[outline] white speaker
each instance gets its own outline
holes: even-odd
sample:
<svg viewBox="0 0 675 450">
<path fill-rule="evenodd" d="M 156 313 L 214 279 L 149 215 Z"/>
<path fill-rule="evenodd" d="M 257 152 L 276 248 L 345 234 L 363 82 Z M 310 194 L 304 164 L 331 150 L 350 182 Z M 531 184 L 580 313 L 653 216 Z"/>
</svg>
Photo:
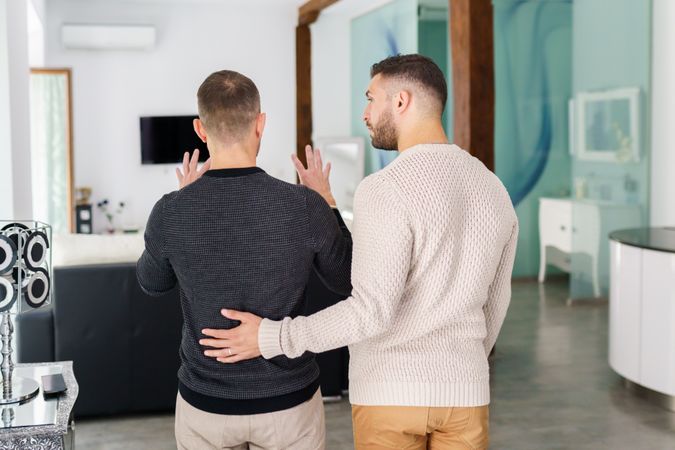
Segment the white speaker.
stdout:
<svg viewBox="0 0 675 450">
<path fill-rule="evenodd" d="M 65 48 L 70 49 L 103 50 L 149 50 L 154 47 L 156 38 L 156 31 L 154 26 L 148 25 L 104 25 L 82 24 L 64 24 L 62 27 L 62 42 Z"/>
</svg>

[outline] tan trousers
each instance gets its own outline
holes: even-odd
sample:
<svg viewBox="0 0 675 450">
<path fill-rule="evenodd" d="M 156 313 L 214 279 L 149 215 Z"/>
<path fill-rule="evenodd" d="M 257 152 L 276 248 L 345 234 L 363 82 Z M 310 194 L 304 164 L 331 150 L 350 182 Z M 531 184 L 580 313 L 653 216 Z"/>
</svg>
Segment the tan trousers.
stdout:
<svg viewBox="0 0 675 450">
<path fill-rule="evenodd" d="M 424 407 L 375 406 L 361 406 L 353 405 L 352 410 L 355 450 L 382 450 L 386 449 L 423 450 L 487 449 L 489 438 L 488 430 L 489 422 L 489 406 L 475 407 L 436 408 Z"/>
<path fill-rule="evenodd" d="M 196 450 L 221 449 L 281 450 L 285 449 L 300 450 L 325 450 L 325 427 L 323 403 L 321 394 L 319 389 L 312 399 L 295 407 L 283 411 L 261 414 L 239 416 L 214 414 L 202 411 L 189 404 L 178 394 L 176 404 L 175 431 L 178 450 Z"/>
</svg>

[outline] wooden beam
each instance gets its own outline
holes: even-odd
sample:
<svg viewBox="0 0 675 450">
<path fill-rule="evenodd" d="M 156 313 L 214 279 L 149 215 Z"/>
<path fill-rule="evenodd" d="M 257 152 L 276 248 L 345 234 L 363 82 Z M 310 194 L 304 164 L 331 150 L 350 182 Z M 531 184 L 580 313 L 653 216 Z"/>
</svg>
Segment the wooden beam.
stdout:
<svg viewBox="0 0 675 450">
<path fill-rule="evenodd" d="M 330 6 L 340 0 L 309 0 L 299 8 L 298 25 L 296 29 L 296 134 L 296 154 L 306 167 L 306 161 L 304 147 L 308 144 L 312 145 L 313 124 L 312 117 L 311 48 L 311 34 L 309 26 L 317 20 L 322 10 Z"/>
<path fill-rule="evenodd" d="M 299 15 L 298 24 L 298 26 L 309 25 L 310 25 L 315 22 L 318 18 L 320 13 L 317 11 L 310 11 L 310 12 L 303 14 Z"/>
<path fill-rule="evenodd" d="M 330 6 L 340 0 L 309 0 L 299 8 L 299 20 L 298 25 L 308 25 L 316 21 L 318 17 L 322 10 Z"/>
<path fill-rule="evenodd" d="M 494 171 L 494 106 L 495 100 L 494 81 L 493 34 L 493 23 L 492 0 L 449 0 L 450 6 L 453 88 L 454 110 L 454 142 L 482 161 L 489 169 Z"/>
<path fill-rule="evenodd" d="M 312 144 L 312 134 L 313 130 L 312 113 L 311 58 L 311 36 L 309 25 L 299 25 L 296 29 L 296 120 L 296 133 L 297 143 L 296 154 L 306 167 L 306 162 L 304 148 L 307 144 Z"/>
</svg>

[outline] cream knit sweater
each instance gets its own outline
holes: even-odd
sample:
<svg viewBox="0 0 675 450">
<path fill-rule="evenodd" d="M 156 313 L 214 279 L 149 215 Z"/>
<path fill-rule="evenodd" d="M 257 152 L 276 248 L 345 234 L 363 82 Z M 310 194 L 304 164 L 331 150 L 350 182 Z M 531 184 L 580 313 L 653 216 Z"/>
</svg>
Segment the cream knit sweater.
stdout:
<svg viewBox="0 0 675 450">
<path fill-rule="evenodd" d="M 355 193 L 353 231 L 352 296 L 309 317 L 286 318 L 282 321 L 262 320 L 259 335 L 261 354 L 267 359 L 283 354 L 294 359 L 308 351 L 317 353 L 348 345 L 350 352 L 350 400 L 352 404 L 445 407 L 481 406 L 489 403 L 489 376 L 487 356 L 494 344 L 506 314 L 511 294 L 510 284 L 518 231 L 516 214 L 504 186 L 481 162 L 455 145 L 417 145 L 406 150 L 386 168 L 364 179 Z"/>
</svg>

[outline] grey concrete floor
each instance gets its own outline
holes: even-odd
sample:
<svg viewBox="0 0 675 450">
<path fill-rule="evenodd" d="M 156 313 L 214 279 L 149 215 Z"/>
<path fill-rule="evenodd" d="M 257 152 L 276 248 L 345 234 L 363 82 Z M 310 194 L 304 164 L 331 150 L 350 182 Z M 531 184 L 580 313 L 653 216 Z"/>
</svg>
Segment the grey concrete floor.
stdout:
<svg viewBox="0 0 675 450">
<path fill-rule="evenodd" d="M 675 414 L 650 403 L 624 387 L 620 378 L 612 372 L 607 362 L 607 303 L 581 302 L 568 306 L 566 302 L 568 294 L 567 283 L 558 281 L 541 286 L 535 283 L 514 283 L 512 301 L 492 362 L 491 448 L 522 450 L 586 449 L 675 450 Z M 156 450 L 174 449 L 172 414 L 84 420 L 76 422 L 76 448 L 81 449 L 123 450 L 138 449 Z M 326 404 L 327 446 L 329 450 L 352 449 L 350 406 L 347 401 Z"/>
</svg>

